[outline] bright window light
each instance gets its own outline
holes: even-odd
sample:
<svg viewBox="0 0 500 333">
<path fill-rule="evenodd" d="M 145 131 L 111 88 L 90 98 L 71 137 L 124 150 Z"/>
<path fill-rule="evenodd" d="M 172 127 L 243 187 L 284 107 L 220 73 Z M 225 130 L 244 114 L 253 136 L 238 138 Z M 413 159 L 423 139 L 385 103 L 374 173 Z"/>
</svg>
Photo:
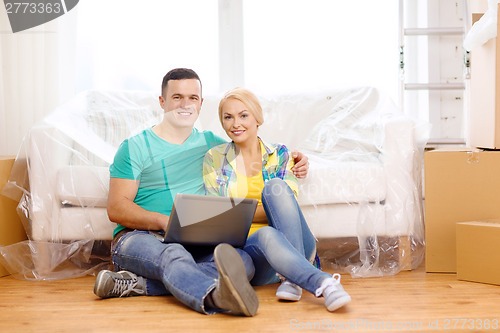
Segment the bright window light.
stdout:
<svg viewBox="0 0 500 333">
<path fill-rule="evenodd" d="M 94 89 L 111 89 L 154 90 L 159 92 L 163 75 L 169 70 L 176 67 L 186 67 L 194 69 L 202 79 L 205 94 L 218 89 L 218 27 L 217 0 L 190 0 L 176 1 L 154 0 L 84 0 L 78 4 L 78 37 L 77 90 Z"/>
<path fill-rule="evenodd" d="M 259 93 L 279 93 L 321 90 L 339 86 L 368 85 L 377 87 L 387 92 L 397 102 L 398 72 L 398 0 L 377 1 L 369 0 L 243 0 L 244 85 Z M 200 74 L 204 85 L 204 94 L 219 93 L 219 61 L 218 0 L 190 0 L 176 1 L 154 0 L 87 0 L 79 2 L 77 90 L 92 89 L 123 89 L 158 90 L 163 75 L 170 69 L 177 67 L 191 67 Z"/>
<path fill-rule="evenodd" d="M 398 0 L 383 1 L 363 0 L 315 0 L 311 1 L 295 0 L 246 0 L 244 4 L 245 58 L 245 79 L 248 87 L 268 92 L 281 91 L 300 91 L 330 88 L 334 86 L 369 85 L 377 87 L 387 92 L 396 102 L 398 94 Z"/>
</svg>

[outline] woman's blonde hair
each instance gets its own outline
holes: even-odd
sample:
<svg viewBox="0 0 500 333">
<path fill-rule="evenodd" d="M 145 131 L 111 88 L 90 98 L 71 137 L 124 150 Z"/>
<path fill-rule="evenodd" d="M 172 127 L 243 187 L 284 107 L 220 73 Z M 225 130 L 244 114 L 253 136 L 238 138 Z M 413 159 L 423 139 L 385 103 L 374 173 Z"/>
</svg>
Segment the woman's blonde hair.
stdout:
<svg viewBox="0 0 500 333">
<path fill-rule="evenodd" d="M 220 121 L 222 125 L 223 119 L 222 110 L 225 103 L 227 101 L 230 99 L 234 99 L 238 100 L 244 104 L 252 114 L 255 118 L 259 126 L 264 122 L 262 108 L 258 99 L 252 92 L 247 89 L 239 87 L 237 87 L 228 91 L 220 101 L 218 111 Z"/>
</svg>

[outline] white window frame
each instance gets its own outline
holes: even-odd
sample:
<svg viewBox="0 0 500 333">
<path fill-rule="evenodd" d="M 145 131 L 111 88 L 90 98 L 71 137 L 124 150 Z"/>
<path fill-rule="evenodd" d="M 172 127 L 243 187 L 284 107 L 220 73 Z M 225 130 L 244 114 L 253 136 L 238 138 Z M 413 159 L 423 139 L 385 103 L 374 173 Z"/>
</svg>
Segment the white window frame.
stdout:
<svg viewBox="0 0 500 333">
<path fill-rule="evenodd" d="M 244 45 L 243 22 L 243 0 L 218 0 L 219 14 L 219 91 L 225 91 L 236 86 L 244 85 Z"/>
</svg>

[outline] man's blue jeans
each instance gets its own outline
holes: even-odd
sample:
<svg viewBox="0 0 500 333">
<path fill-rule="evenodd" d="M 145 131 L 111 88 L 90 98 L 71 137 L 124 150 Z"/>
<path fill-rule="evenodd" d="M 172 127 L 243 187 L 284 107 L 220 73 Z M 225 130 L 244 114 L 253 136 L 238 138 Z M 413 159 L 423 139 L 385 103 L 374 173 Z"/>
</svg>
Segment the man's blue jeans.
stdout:
<svg viewBox="0 0 500 333">
<path fill-rule="evenodd" d="M 213 256 L 214 247 L 193 247 L 187 248 L 179 244 L 174 243 L 168 244 L 162 242 L 161 237 L 152 232 L 137 230 L 125 234 L 118 240 L 112 251 L 112 259 L 116 270 L 127 270 L 146 278 L 146 295 L 153 296 L 173 294 L 177 299 L 194 310 L 203 313 L 218 313 L 221 309 L 209 309 L 205 307 L 204 298 L 215 288 L 218 275 Z M 250 279 L 254 273 L 254 268 L 251 258 L 241 249 L 237 249 L 244 262 L 247 275 Z"/>
<path fill-rule="evenodd" d="M 252 285 L 261 285 L 279 282 L 278 273 L 292 282 L 313 293 L 320 287 L 322 281 L 332 276 L 318 269 L 311 263 L 316 255 L 316 241 L 306 222 L 292 190 L 283 180 L 274 178 L 266 182 L 262 194 L 262 203 L 268 219 L 269 227 L 261 228 L 249 236 L 243 249 L 251 256 L 255 267 L 255 275 L 251 281 Z"/>
</svg>

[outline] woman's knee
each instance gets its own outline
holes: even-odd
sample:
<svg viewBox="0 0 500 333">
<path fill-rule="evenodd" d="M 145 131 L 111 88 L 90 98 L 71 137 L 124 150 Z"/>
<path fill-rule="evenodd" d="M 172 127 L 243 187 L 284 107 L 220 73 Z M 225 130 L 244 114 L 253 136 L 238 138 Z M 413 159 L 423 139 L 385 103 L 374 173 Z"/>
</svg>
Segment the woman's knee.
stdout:
<svg viewBox="0 0 500 333">
<path fill-rule="evenodd" d="M 284 194 L 290 194 L 290 192 L 293 196 L 293 193 L 287 183 L 281 179 L 277 178 L 273 178 L 273 179 L 266 181 L 262 192 L 262 195 L 267 197 L 272 196 L 276 196 L 278 197 L 283 195 Z"/>
<path fill-rule="evenodd" d="M 264 186 L 264 190 L 268 190 L 267 191 L 275 189 L 284 188 L 287 186 L 286 182 L 279 178 L 274 178 L 265 182 Z"/>
</svg>

